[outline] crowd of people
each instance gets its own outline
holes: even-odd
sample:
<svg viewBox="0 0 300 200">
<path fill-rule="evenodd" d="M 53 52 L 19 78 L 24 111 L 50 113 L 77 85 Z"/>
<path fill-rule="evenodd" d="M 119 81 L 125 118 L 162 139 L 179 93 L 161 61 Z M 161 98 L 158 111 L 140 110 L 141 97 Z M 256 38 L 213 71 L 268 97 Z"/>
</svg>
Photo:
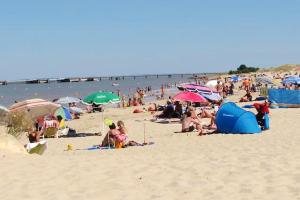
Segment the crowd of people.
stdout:
<svg viewBox="0 0 300 200">
<path fill-rule="evenodd" d="M 165 105 L 159 105 L 156 103 L 149 104 L 148 110 L 143 110 L 143 112 L 148 111 L 152 113 L 155 118 L 160 119 L 158 118 L 169 119 L 174 118 L 179 119 L 181 126 L 181 132 L 191 132 L 196 130 L 200 136 L 208 133 L 212 133 L 217 130 L 216 119 L 216 114 L 222 104 L 223 100 L 217 101 L 212 101 L 204 106 L 195 103 L 187 102 L 174 101 L 170 95 Z M 48 128 L 53 128 L 58 129 L 54 136 L 55 137 L 65 134 L 66 127 L 64 119 L 60 115 L 56 116 L 49 116 L 36 119 L 35 128 L 28 128 L 29 138 L 30 142 L 39 142 L 41 137 L 46 136 L 46 132 Z M 112 122 L 109 126 L 109 130 L 101 143 L 100 147 L 106 147 L 108 146 L 118 148 L 126 147 L 131 144 L 139 144 L 133 141 L 128 141 L 128 131 L 123 121 L 118 121 L 116 124 Z M 151 92 L 151 87 L 147 87 L 144 89 L 137 88 L 137 89 L 132 98 L 128 98 L 127 103 L 125 96 L 118 93 L 121 97 L 121 107 L 127 107 L 143 105 L 145 104 L 144 99 L 145 95 Z M 262 129 L 267 129 L 266 122 L 266 116 L 269 112 L 269 102 L 265 101 L 263 104 L 255 103 L 254 106 L 257 111 L 256 118 L 258 123 Z M 223 99 L 230 95 L 234 95 L 235 83 L 230 81 L 226 82 L 217 81 L 215 89 Z M 253 97 L 251 93 L 257 91 L 257 85 L 249 79 L 245 79 L 239 89 L 245 90 L 246 94 L 239 100 L 242 102 L 248 102 L 253 100 Z M 92 104 L 86 111 L 89 112 L 104 111 L 104 107 L 101 105 Z M 161 97 L 165 97 L 164 88 L 170 86 L 162 85 L 161 90 Z M 209 124 L 207 125 L 203 125 L 203 119 L 208 118 Z M 68 108 L 76 108 L 76 104 L 70 104 Z M 79 118 L 79 114 L 73 113 L 75 119 Z"/>
</svg>

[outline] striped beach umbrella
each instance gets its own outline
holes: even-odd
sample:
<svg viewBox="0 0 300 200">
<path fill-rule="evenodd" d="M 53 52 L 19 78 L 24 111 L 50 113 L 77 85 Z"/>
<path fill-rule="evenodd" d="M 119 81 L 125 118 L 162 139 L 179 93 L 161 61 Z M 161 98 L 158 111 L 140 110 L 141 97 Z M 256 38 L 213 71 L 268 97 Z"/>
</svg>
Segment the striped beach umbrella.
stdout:
<svg viewBox="0 0 300 200">
<path fill-rule="evenodd" d="M 51 115 L 49 114 L 54 114 L 57 109 L 61 107 L 59 104 L 54 103 L 41 99 L 29 99 L 31 100 L 27 100 L 13 104 L 9 109 L 12 114 L 19 113 L 23 113 L 27 114 L 32 118 L 30 119 L 35 119 L 40 116 Z"/>
<path fill-rule="evenodd" d="M 210 93 L 214 91 L 213 89 L 206 86 L 204 86 L 196 84 L 183 84 L 179 86 L 178 85 L 178 89 L 182 90 L 193 91 L 204 92 L 208 92 Z"/>
<path fill-rule="evenodd" d="M 65 120 L 67 121 L 72 120 L 72 116 L 69 109 L 64 107 L 60 107 L 60 108 L 56 110 L 55 115 L 56 116 L 60 116 Z"/>
</svg>

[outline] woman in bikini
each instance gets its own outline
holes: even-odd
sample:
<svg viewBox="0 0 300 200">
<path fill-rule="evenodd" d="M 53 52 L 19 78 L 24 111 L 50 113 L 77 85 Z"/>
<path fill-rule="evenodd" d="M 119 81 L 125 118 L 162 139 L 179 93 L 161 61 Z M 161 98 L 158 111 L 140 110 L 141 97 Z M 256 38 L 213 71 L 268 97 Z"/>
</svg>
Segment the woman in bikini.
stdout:
<svg viewBox="0 0 300 200">
<path fill-rule="evenodd" d="M 118 121 L 117 123 L 119 134 L 115 136 L 116 142 L 120 144 L 122 147 L 125 146 L 127 138 L 128 138 L 128 132 L 123 121 Z"/>
<path fill-rule="evenodd" d="M 199 131 L 199 135 L 200 137 L 203 133 L 203 130 L 200 123 L 199 122 L 199 121 L 192 118 L 192 113 L 189 111 L 187 111 L 185 115 L 186 115 L 183 120 L 182 123 L 182 132 L 191 132 L 196 129 L 197 130 Z"/>
</svg>

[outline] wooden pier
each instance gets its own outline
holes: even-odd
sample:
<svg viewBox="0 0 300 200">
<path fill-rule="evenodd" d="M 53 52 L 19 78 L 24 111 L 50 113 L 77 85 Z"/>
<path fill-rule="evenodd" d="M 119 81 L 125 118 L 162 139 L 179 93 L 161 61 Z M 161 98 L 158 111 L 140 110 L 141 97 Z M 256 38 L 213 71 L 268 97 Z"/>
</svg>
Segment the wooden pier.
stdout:
<svg viewBox="0 0 300 200">
<path fill-rule="evenodd" d="M 52 82 L 63 83 L 82 82 L 86 82 L 101 81 L 105 80 L 116 81 L 127 80 L 132 79 L 134 80 L 142 78 L 146 79 L 161 78 L 171 78 L 175 77 L 182 78 L 186 77 L 187 78 L 193 78 L 201 76 L 204 76 L 215 75 L 219 73 L 203 73 L 195 74 L 197 73 L 192 73 L 190 74 L 155 74 L 137 75 L 133 75 L 113 76 L 106 76 L 98 77 L 100 76 L 90 77 L 72 77 L 60 78 L 54 79 L 56 78 L 48 79 L 38 79 L 26 80 L 14 82 L 0 81 L 0 85 L 6 85 L 10 83 L 15 83 L 36 84 L 48 83 Z"/>
</svg>

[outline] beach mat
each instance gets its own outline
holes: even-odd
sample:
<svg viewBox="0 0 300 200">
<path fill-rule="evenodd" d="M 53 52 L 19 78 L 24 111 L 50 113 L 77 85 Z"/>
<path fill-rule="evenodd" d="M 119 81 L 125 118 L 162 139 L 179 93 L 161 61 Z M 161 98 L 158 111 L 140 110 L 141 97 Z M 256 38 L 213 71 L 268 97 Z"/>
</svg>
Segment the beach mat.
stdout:
<svg viewBox="0 0 300 200">
<path fill-rule="evenodd" d="M 96 150 L 104 150 L 117 149 L 113 147 L 102 147 L 98 145 L 94 145 L 94 146 L 83 149 L 74 149 L 77 150 L 87 150 L 91 151 Z M 127 145 L 124 147 L 123 147 L 119 149 L 135 146 L 142 146 L 153 145 L 154 143 L 155 142 L 143 143 L 142 144 L 134 142 L 136 144 L 134 145 Z"/>
</svg>

